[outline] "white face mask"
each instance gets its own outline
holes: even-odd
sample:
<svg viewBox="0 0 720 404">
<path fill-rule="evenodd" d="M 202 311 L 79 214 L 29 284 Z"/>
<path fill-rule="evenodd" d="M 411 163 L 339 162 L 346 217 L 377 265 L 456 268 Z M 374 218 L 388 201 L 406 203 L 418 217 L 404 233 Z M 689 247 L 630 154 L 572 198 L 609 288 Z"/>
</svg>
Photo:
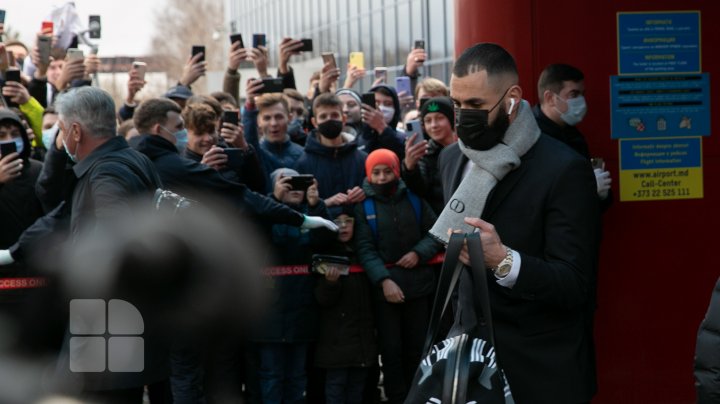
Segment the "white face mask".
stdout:
<svg viewBox="0 0 720 404">
<path fill-rule="evenodd" d="M 389 107 L 381 105 L 378 109 L 383 113 L 385 123 L 388 124 L 392 121 L 393 118 L 395 113 L 395 109 L 393 107 Z"/>
<path fill-rule="evenodd" d="M 56 123 L 51 127 L 42 131 L 42 141 L 44 146 L 46 150 L 50 150 L 54 143 L 57 134 L 59 130 L 59 125 Z"/>
<path fill-rule="evenodd" d="M 563 101 L 567 104 L 568 108 L 566 112 L 560 114 L 561 119 L 570 126 L 574 126 L 581 122 L 585 115 L 587 110 L 586 102 L 584 96 L 579 96 L 577 97 L 568 99 Z M 558 98 L 563 99 L 559 97 L 559 95 Z"/>
</svg>

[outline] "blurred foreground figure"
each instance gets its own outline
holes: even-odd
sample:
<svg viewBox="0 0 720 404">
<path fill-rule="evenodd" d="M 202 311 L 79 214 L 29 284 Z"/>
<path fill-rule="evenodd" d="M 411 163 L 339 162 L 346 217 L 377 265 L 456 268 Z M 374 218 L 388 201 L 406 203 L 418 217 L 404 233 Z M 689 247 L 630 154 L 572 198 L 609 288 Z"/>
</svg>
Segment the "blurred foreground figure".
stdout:
<svg viewBox="0 0 720 404">
<path fill-rule="evenodd" d="M 259 258 L 262 251 L 254 235 L 242 230 L 250 227 L 236 220 L 222 208 L 194 206 L 176 215 L 151 210 L 143 203 L 133 207 L 133 214 L 112 227 L 96 227 L 97 231 L 85 234 L 63 248 L 63 260 L 51 262 L 46 269 L 50 286 L 33 296 L 25 309 L 24 321 L 18 324 L 0 324 L 0 403 L 30 402 L 55 392 L 98 402 L 142 402 L 142 385 L 150 382 L 147 372 L 151 369 L 153 378 L 168 379 L 168 350 L 180 341 L 191 340 L 210 346 L 230 336 L 239 335 L 254 315 L 262 311 Z M 117 394 L 104 395 L 104 387 L 111 386 L 113 393 L 121 392 L 125 382 L 128 390 L 137 390 L 134 381 L 148 379 L 139 385 L 140 397 L 129 395 L 119 400 Z M 57 334 L 58 323 L 67 331 L 60 333 L 61 341 L 47 339 Z M 237 398 L 225 396 L 226 400 L 237 402 Z"/>
</svg>

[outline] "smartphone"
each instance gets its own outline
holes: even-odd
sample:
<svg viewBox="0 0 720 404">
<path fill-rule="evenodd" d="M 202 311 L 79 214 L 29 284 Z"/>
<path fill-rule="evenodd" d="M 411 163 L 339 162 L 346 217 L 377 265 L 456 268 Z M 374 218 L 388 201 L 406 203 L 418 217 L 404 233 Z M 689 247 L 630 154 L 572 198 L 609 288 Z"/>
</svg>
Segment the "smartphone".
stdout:
<svg viewBox="0 0 720 404">
<path fill-rule="evenodd" d="M 42 35 L 52 36 L 54 31 L 54 25 L 52 21 L 43 21 L 41 27 L 41 31 Z"/>
<path fill-rule="evenodd" d="M 37 41 L 38 51 L 41 64 L 48 65 L 50 61 L 51 43 L 52 38 L 48 35 L 40 35 Z"/>
<path fill-rule="evenodd" d="M 16 143 L 13 141 L 6 143 L 0 143 L 0 158 L 9 155 L 9 154 L 17 152 Z"/>
<path fill-rule="evenodd" d="M 349 64 L 355 66 L 360 69 L 364 69 L 364 54 L 361 52 L 351 52 L 349 58 Z"/>
<path fill-rule="evenodd" d="M 363 93 L 361 96 L 361 103 L 369 106 L 375 109 L 376 107 L 375 93 L 373 92 L 366 92 L 368 93 Z"/>
<path fill-rule="evenodd" d="M 138 72 L 138 77 L 140 80 L 144 80 L 147 69 L 147 64 L 144 62 L 139 61 L 135 61 L 132 65 L 132 68 Z"/>
<path fill-rule="evenodd" d="M 191 51 L 191 57 L 196 57 L 194 56 L 202 52 L 202 55 L 197 62 L 198 63 L 205 61 L 206 54 L 205 51 L 205 46 L 203 45 L 193 45 Z"/>
<path fill-rule="evenodd" d="M 0 9 L 0 23 L 3 23 L 3 25 L 5 21 L 5 17 L 6 11 L 2 9 Z"/>
<path fill-rule="evenodd" d="M 415 40 L 414 43 L 414 49 L 425 49 L 425 41 L 421 39 L 419 40 Z"/>
<path fill-rule="evenodd" d="M 240 42 L 240 48 L 244 48 L 244 44 L 242 39 L 242 35 L 239 33 L 234 34 L 230 35 L 230 41 L 231 45 L 235 43 L 236 42 Z"/>
<path fill-rule="evenodd" d="M 312 39 L 301 39 L 302 43 L 302 47 L 299 50 L 299 51 L 304 52 L 312 52 L 313 50 L 313 44 Z"/>
<path fill-rule="evenodd" d="M 253 34 L 253 48 L 257 48 L 260 46 L 266 46 L 266 35 L 264 34 Z"/>
<path fill-rule="evenodd" d="M 283 92 L 284 88 L 283 82 L 282 78 L 262 78 L 263 87 L 260 91 L 261 94 L 268 93 L 279 93 Z"/>
<path fill-rule="evenodd" d="M 71 48 L 67 50 L 67 55 L 66 53 L 67 60 L 71 60 L 82 59 L 84 58 L 84 54 L 82 50 L 75 48 Z"/>
<path fill-rule="evenodd" d="M 591 164 L 593 169 L 603 169 L 604 163 L 604 159 L 599 157 L 594 157 L 596 158 L 591 158 Z"/>
<path fill-rule="evenodd" d="M 398 76 L 400 77 L 396 77 L 395 83 L 395 87 L 398 94 L 402 93 L 404 92 L 406 96 L 407 95 L 412 95 L 412 91 L 411 87 L 410 78 L 406 76 Z"/>
<path fill-rule="evenodd" d="M 239 148 L 226 148 L 222 151 L 228 156 L 227 167 L 236 170 L 242 168 L 243 156 L 243 150 Z M 236 118 L 238 113 L 235 113 Z"/>
<path fill-rule="evenodd" d="M 322 56 L 323 64 L 327 64 L 330 63 L 333 68 L 337 68 L 337 65 L 335 59 L 334 53 L 330 52 L 324 52 L 320 55 Z"/>
<path fill-rule="evenodd" d="M 10 65 L 8 52 L 7 51 L 5 52 L 1 52 L 0 55 L 0 71 L 4 72 L 8 69 Z"/>
<path fill-rule="evenodd" d="M 223 123 L 227 122 L 236 125 L 238 125 L 239 121 L 238 111 L 229 111 L 225 110 L 227 111 L 223 111 L 222 120 Z"/>
<path fill-rule="evenodd" d="M 312 258 L 311 272 L 321 275 L 324 275 L 333 268 L 337 269 L 340 275 L 346 276 L 349 275 L 351 263 L 348 257 L 341 256 L 337 256 L 314 254 Z"/>
<path fill-rule="evenodd" d="M 306 191 L 314 182 L 314 175 L 305 174 L 304 175 L 290 176 L 291 189 L 294 190 Z"/>
<path fill-rule="evenodd" d="M 101 23 L 99 15 L 89 15 L 89 24 L 88 22 L 89 35 L 91 39 L 97 39 L 101 38 Z"/>
<path fill-rule="evenodd" d="M 5 72 L 5 78 L 6 82 L 15 82 L 19 83 L 21 82 L 20 77 L 20 70 L 14 69 L 10 69 Z"/>
<path fill-rule="evenodd" d="M 376 80 L 378 79 L 382 79 L 383 83 L 387 81 L 387 67 L 376 67 L 374 70 L 374 75 Z"/>
<path fill-rule="evenodd" d="M 420 120 L 411 120 L 406 123 L 406 138 L 409 139 L 412 135 L 416 133 L 418 134 L 412 144 L 414 145 L 423 141 L 424 139 L 422 132 L 422 126 Z"/>
</svg>

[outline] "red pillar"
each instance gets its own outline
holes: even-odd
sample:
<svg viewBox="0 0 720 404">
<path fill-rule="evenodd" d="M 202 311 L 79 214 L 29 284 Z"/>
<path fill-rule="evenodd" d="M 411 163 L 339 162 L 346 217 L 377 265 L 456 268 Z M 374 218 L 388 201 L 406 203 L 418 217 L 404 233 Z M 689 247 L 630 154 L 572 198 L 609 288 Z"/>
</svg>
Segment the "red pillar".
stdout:
<svg viewBox="0 0 720 404">
<path fill-rule="evenodd" d="M 535 87 L 533 75 L 533 55 L 532 26 L 533 4 L 531 0 L 506 0 L 502 2 L 495 0 L 455 0 L 455 49 L 456 57 L 460 55 L 464 49 L 478 42 L 492 42 L 501 45 L 513 55 L 517 64 L 520 78 L 520 84 L 523 90 L 523 99 L 535 100 Z"/>
</svg>

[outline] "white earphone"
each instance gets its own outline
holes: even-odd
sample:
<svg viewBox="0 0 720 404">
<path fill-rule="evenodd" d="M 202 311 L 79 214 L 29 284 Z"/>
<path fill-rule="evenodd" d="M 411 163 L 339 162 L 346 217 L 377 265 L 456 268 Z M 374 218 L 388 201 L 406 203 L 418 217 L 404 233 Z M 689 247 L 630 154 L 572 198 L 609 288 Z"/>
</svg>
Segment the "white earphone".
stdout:
<svg viewBox="0 0 720 404">
<path fill-rule="evenodd" d="M 507 114 L 509 115 L 511 114 L 516 102 L 514 98 L 511 98 L 511 104 Z"/>
</svg>

